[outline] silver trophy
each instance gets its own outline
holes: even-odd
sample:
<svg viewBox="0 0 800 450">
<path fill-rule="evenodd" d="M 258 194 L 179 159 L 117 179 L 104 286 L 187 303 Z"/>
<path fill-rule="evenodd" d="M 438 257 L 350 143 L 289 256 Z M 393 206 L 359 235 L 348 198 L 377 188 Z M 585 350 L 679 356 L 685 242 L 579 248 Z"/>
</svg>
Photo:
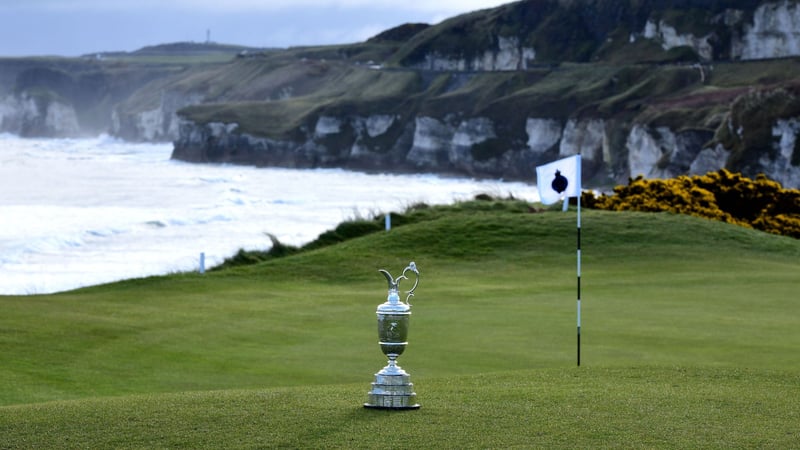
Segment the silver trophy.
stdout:
<svg viewBox="0 0 800 450">
<path fill-rule="evenodd" d="M 421 406 L 415 402 L 417 396 L 413 391 L 413 385 L 410 381 L 410 375 L 399 366 L 396 361 L 406 348 L 411 306 L 409 300 L 414 294 L 419 282 L 419 273 L 414 262 L 410 262 L 399 277 L 393 278 L 390 273 L 383 269 L 379 270 L 386 278 L 388 282 L 388 297 L 386 302 L 378 306 L 376 313 L 377 315 L 379 344 L 382 351 L 388 358 L 388 365 L 375 374 L 375 380 L 372 384 L 372 388 L 368 393 L 368 399 L 363 407 L 369 408 L 392 409 L 417 409 Z M 398 292 L 398 285 L 401 280 L 407 280 L 406 272 L 412 272 L 417 276 L 414 285 L 407 293 L 406 302 L 401 301 Z"/>
</svg>

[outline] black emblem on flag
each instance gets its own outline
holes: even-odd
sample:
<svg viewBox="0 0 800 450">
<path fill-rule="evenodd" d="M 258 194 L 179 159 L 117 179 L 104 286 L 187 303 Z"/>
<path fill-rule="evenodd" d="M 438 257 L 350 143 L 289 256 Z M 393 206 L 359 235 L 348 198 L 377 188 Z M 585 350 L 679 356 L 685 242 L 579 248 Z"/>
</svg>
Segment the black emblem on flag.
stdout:
<svg viewBox="0 0 800 450">
<path fill-rule="evenodd" d="M 568 185 L 568 180 L 566 177 L 562 176 L 560 171 L 556 170 L 555 176 L 551 184 L 551 186 L 556 192 L 560 194 L 566 190 Z"/>
</svg>

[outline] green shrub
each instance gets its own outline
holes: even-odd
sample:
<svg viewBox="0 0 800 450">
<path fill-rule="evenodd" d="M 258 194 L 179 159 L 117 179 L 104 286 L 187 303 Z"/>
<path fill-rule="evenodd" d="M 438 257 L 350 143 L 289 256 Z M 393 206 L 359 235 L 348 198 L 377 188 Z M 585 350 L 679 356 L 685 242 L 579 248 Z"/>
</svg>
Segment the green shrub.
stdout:
<svg viewBox="0 0 800 450">
<path fill-rule="evenodd" d="M 753 180 L 723 169 L 700 176 L 681 176 L 671 179 L 645 179 L 641 176 L 630 180 L 627 186 L 615 186 L 613 195 L 601 195 L 597 198 L 592 192 L 583 192 L 582 201 L 589 208 L 618 211 L 627 210 L 653 212 L 663 211 L 703 217 L 783 235 L 800 238 L 800 189 L 783 189 L 780 184 L 761 174 Z"/>
<path fill-rule="evenodd" d="M 375 220 L 356 220 L 354 221 L 349 221 L 339 224 L 335 229 L 338 235 L 342 237 L 345 240 L 356 238 L 379 231 L 383 229 Z"/>
<path fill-rule="evenodd" d="M 214 271 L 239 266 L 255 264 L 274 258 L 278 258 L 298 252 L 298 248 L 293 246 L 287 245 L 280 242 L 277 237 L 269 233 L 265 233 L 271 241 L 271 247 L 268 251 L 252 250 L 247 250 L 241 249 L 233 256 L 225 259 L 222 264 L 211 269 Z"/>
<path fill-rule="evenodd" d="M 381 230 L 382 226 L 378 223 L 377 219 L 374 220 L 359 220 L 347 221 L 340 224 L 333 230 L 329 230 L 319 235 L 317 239 L 303 247 L 304 251 L 323 247 L 376 232 Z"/>
</svg>

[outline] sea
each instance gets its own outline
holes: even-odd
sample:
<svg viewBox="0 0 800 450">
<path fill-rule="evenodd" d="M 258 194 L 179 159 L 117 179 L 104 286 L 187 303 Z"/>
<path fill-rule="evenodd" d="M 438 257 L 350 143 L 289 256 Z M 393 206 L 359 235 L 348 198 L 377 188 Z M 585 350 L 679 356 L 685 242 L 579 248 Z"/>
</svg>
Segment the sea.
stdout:
<svg viewBox="0 0 800 450">
<path fill-rule="evenodd" d="M 126 279 L 181 272 L 206 270 L 241 250 L 269 250 L 271 243 L 268 232 L 285 244 L 301 246 L 345 220 L 379 217 L 389 212 L 400 212 L 417 203 L 444 204 L 471 199 L 479 193 L 538 201 L 536 186 L 532 183 L 445 177 L 429 174 L 371 174 L 335 169 L 302 170 L 214 164 L 195 164 L 171 160 L 172 144 L 130 143 L 107 136 L 77 139 L 23 139 L 13 135 L 0 134 L 0 295 L 28 295 L 54 293 Z"/>
</svg>

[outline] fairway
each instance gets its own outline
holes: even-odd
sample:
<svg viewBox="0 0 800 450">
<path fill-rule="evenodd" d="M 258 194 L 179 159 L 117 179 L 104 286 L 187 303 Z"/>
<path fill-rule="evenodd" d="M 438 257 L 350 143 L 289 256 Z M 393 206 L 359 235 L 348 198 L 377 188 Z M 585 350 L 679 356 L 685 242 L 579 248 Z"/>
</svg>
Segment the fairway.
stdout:
<svg viewBox="0 0 800 450">
<path fill-rule="evenodd" d="M 319 249 L 261 263 L 204 274 L 182 274 L 133 280 L 48 296 L 0 297 L 0 448 L 375 448 L 384 445 L 394 448 L 623 447 L 792 448 L 800 441 L 800 379 L 798 295 L 800 241 L 699 218 L 666 214 L 582 211 L 582 366 L 576 367 L 576 293 L 575 212 L 548 211 L 531 214 L 521 201 L 476 201 L 428 210 L 426 219 Z M 373 376 L 386 362 L 377 345 L 375 307 L 386 299 L 386 282 L 377 269 L 398 272 L 414 259 L 422 276 L 414 298 L 408 348 L 398 363 L 411 374 L 422 410 L 399 413 L 362 409 Z"/>
</svg>

